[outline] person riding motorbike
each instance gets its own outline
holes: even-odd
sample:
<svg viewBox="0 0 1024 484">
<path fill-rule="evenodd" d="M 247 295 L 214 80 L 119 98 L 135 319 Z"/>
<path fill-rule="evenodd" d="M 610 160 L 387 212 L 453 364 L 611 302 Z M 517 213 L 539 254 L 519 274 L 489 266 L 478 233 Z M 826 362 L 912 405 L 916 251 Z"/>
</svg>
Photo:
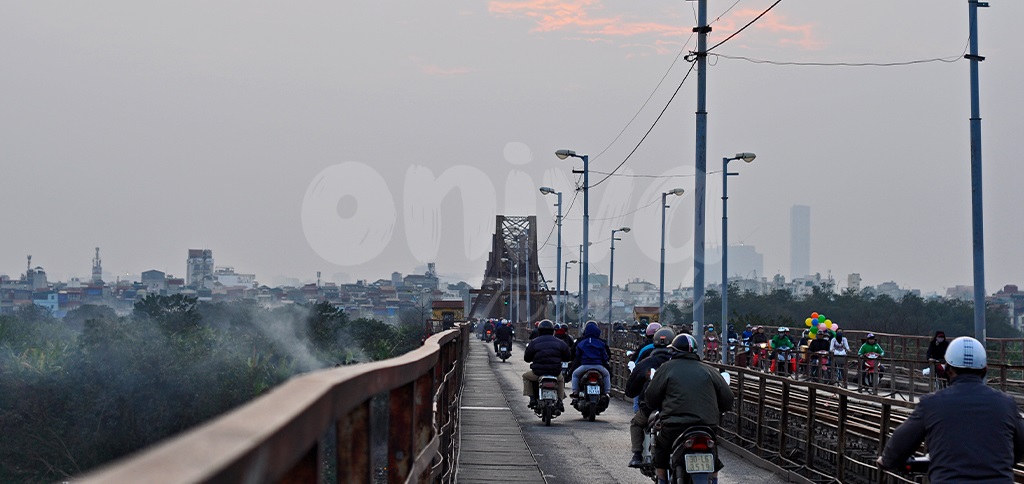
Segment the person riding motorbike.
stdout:
<svg viewBox="0 0 1024 484">
<path fill-rule="evenodd" d="M 644 393 L 645 401 L 649 408 L 660 410 L 662 428 L 656 439 L 654 460 L 659 484 L 667 484 L 667 469 L 670 464 L 670 453 L 675 439 L 690 427 L 697 425 L 707 426 L 714 430 L 719 422 L 721 414 L 732 409 L 734 398 L 728 384 L 715 368 L 703 363 L 696 352 L 697 342 L 689 333 L 675 336 L 671 345 L 675 352 L 670 360 L 659 367 Z M 715 457 L 715 472 L 712 476 L 712 482 L 717 483 L 717 473 L 724 465 Z"/>
<path fill-rule="evenodd" d="M 565 343 L 554 336 L 554 324 L 548 319 L 539 322 L 537 329 L 540 335 L 529 343 L 524 352 L 524 360 L 530 364 L 531 370 L 523 373 L 523 395 L 530 397 L 529 407 L 534 408 L 537 403 L 537 383 L 541 376 L 556 376 L 559 382 L 558 386 L 559 410 L 563 409 L 561 401 L 565 398 L 564 389 L 564 381 L 561 374 L 561 362 L 570 360 L 569 348 Z"/>
<path fill-rule="evenodd" d="M 771 344 L 768 336 L 765 332 L 764 327 L 759 325 L 755 329 L 749 341 L 748 351 L 750 354 L 748 360 L 752 368 L 755 364 L 754 353 L 761 349 L 757 346 L 760 344 Z"/>
<path fill-rule="evenodd" d="M 670 359 L 672 355 L 671 343 L 675 337 L 674 331 L 668 327 L 659 330 L 653 335 L 652 342 L 654 348 L 646 359 L 636 365 L 626 383 L 625 390 L 625 395 L 630 398 L 639 398 L 639 407 L 630 423 L 630 434 L 632 457 L 629 463 L 629 467 L 640 467 L 643 463 L 643 447 L 644 435 L 651 409 L 646 404 L 644 400 L 644 394 L 651 377 L 651 370 L 656 370 L 662 364 Z"/>
<path fill-rule="evenodd" d="M 741 338 L 744 340 L 750 340 L 754 332 L 752 327 L 750 324 L 746 324 L 744 331 L 741 334 Z"/>
<path fill-rule="evenodd" d="M 511 352 L 513 337 L 512 325 L 499 321 L 498 325 L 494 332 L 495 337 L 494 342 L 494 350 L 497 355 L 500 343 L 509 348 L 510 353 Z"/>
<path fill-rule="evenodd" d="M 940 378 L 949 382 L 943 365 L 945 362 L 944 357 L 947 349 L 950 343 L 945 339 L 945 335 L 943 331 L 939 330 L 935 334 L 934 338 L 930 343 L 926 353 L 926 358 L 932 363 L 936 378 Z"/>
<path fill-rule="evenodd" d="M 851 350 L 847 339 L 841 330 L 836 332 L 835 336 L 830 342 L 830 346 L 829 350 L 833 357 L 832 367 L 836 369 L 836 381 L 845 383 L 844 376 L 847 355 Z"/>
<path fill-rule="evenodd" d="M 576 399 L 579 395 L 579 380 L 583 373 L 591 369 L 597 369 L 603 377 L 603 388 L 605 396 L 608 396 L 611 386 L 610 373 L 608 369 L 610 355 L 610 351 L 606 342 L 600 338 L 600 330 L 595 321 L 588 321 L 579 340 L 576 344 L 573 356 L 572 389 L 571 398 Z"/>
<path fill-rule="evenodd" d="M 1024 459 L 1024 422 L 1012 397 L 987 385 L 984 380 L 987 369 L 987 357 L 984 345 L 974 338 L 960 337 L 951 341 L 944 355 L 949 367 L 950 383 L 948 387 L 932 394 L 923 396 L 908 419 L 895 430 L 876 462 L 883 469 L 898 469 L 924 442 L 930 455 L 928 474 L 929 482 L 1014 482 L 1014 464 Z"/>
<path fill-rule="evenodd" d="M 494 321 L 488 318 L 483 324 L 481 328 L 481 339 L 485 339 L 489 331 L 492 336 L 495 328 Z"/>
<path fill-rule="evenodd" d="M 816 334 L 816 338 L 809 343 L 808 348 L 808 360 L 810 376 L 820 378 L 824 377 L 821 373 L 821 369 L 819 365 L 820 357 L 815 353 L 822 351 L 827 353 L 829 351 L 831 342 L 828 340 L 826 331 L 818 331 Z"/>
<path fill-rule="evenodd" d="M 868 353 L 876 353 L 880 356 L 884 356 L 884 351 L 881 346 L 877 342 L 876 337 L 873 333 L 869 333 L 866 337 L 864 342 L 858 351 L 858 355 L 862 356 Z"/>
<path fill-rule="evenodd" d="M 659 329 L 663 329 L 660 323 L 655 322 L 648 325 L 645 331 L 645 341 L 640 344 L 640 348 L 633 357 L 633 361 L 637 363 L 647 356 L 650 351 L 654 349 L 653 341 L 653 337 Z"/>
<path fill-rule="evenodd" d="M 727 330 L 727 339 L 738 340 L 739 338 L 735 330 L 735 326 L 733 324 L 729 324 Z"/>
<path fill-rule="evenodd" d="M 564 323 L 555 323 L 555 336 L 559 339 L 566 343 L 570 348 L 574 348 L 575 340 L 568 333 L 568 325 Z"/>
</svg>

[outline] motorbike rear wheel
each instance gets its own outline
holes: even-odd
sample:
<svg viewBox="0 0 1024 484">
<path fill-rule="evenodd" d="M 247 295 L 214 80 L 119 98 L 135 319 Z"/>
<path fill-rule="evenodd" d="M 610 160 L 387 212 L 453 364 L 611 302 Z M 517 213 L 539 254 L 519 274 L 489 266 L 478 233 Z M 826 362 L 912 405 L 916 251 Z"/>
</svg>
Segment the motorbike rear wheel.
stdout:
<svg viewBox="0 0 1024 484">
<path fill-rule="evenodd" d="M 552 410 L 551 406 L 545 406 L 543 410 L 542 417 L 545 426 L 550 426 L 552 417 Z"/>
</svg>

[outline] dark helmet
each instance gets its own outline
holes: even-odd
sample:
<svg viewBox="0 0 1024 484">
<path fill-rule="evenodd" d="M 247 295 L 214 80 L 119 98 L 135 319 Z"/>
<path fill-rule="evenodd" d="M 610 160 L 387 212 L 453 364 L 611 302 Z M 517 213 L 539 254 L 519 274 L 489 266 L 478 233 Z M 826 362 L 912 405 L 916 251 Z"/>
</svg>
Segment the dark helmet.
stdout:
<svg viewBox="0 0 1024 484">
<path fill-rule="evenodd" d="M 680 352 L 695 352 L 697 345 L 697 343 L 693 336 L 687 333 L 682 333 L 674 337 L 671 345 L 674 350 Z"/>
<path fill-rule="evenodd" d="M 672 342 L 675 337 L 675 333 L 672 329 L 668 328 L 659 329 L 653 336 L 652 339 L 653 346 L 657 348 L 661 348 L 669 346 Z"/>
<path fill-rule="evenodd" d="M 547 319 L 546 319 L 539 322 L 537 329 L 540 334 L 547 334 L 549 335 L 554 333 L 555 328 L 553 322 Z"/>
</svg>

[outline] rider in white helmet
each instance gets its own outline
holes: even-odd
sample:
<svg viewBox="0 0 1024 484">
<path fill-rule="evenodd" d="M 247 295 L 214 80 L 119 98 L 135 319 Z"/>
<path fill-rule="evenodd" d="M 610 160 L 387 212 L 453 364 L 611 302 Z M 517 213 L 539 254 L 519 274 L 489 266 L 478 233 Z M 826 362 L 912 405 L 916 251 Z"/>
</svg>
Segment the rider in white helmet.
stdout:
<svg viewBox="0 0 1024 484">
<path fill-rule="evenodd" d="M 950 382 L 948 388 L 921 398 L 910 418 L 897 428 L 877 461 L 878 465 L 887 469 L 897 469 L 925 442 L 930 455 L 929 482 L 1014 482 L 1013 465 L 1024 457 L 1024 422 L 1013 398 L 985 384 L 984 378 L 987 371 L 987 357 L 984 345 L 974 338 L 960 337 L 951 342 L 945 354 Z"/>
</svg>

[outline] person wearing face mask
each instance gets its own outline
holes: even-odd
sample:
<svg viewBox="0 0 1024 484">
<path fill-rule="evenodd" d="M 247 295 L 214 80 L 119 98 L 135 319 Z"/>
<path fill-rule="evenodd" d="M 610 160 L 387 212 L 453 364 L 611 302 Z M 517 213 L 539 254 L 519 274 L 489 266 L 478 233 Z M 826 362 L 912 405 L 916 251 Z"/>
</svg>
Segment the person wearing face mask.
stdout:
<svg viewBox="0 0 1024 484">
<path fill-rule="evenodd" d="M 939 329 L 936 333 L 927 350 L 926 357 L 932 364 L 936 377 L 941 379 L 944 384 L 949 382 L 946 374 L 945 365 L 946 362 L 944 357 L 950 342 L 945 339 L 945 333 Z"/>
</svg>

